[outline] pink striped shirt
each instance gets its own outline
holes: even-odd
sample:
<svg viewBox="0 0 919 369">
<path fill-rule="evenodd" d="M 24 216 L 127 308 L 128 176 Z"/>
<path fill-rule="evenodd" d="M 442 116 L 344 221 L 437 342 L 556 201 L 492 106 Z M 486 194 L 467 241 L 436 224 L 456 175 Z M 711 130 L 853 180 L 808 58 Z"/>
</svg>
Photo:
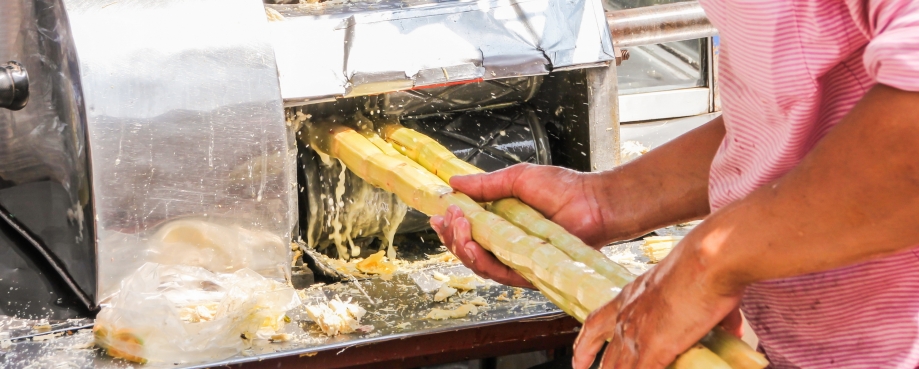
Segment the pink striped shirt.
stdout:
<svg viewBox="0 0 919 369">
<path fill-rule="evenodd" d="M 721 97 L 727 133 L 711 168 L 710 197 L 713 211 L 788 173 L 876 82 L 904 90 L 919 91 L 919 0 L 701 0 L 707 14 L 721 34 L 720 65 Z M 892 256 L 826 272 L 758 283 L 749 288 L 741 306 L 775 368 L 914 368 L 919 366 L 919 248 Z"/>
</svg>

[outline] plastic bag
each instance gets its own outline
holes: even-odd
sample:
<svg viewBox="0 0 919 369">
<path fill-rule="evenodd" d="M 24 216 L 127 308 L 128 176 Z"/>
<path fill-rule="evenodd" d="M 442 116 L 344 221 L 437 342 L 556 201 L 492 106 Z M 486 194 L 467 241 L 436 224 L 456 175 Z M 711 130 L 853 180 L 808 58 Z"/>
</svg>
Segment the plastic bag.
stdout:
<svg viewBox="0 0 919 369">
<path fill-rule="evenodd" d="M 200 267 L 163 265 L 147 263 L 122 282 L 121 289 L 102 310 L 97 317 L 94 330 L 96 344 L 105 349 L 110 356 L 142 363 L 153 362 L 187 363 L 218 360 L 233 356 L 247 347 L 250 339 L 267 339 L 285 324 L 285 313 L 301 303 L 295 290 L 287 285 L 264 277 L 249 269 L 242 269 L 230 274 L 217 274 Z"/>
<path fill-rule="evenodd" d="M 291 248 L 289 242 L 285 242 L 278 236 L 265 230 L 249 229 L 233 224 L 221 224 L 213 220 L 206 220 L 190 218 L 172 221 L 162 226 L 150 239 L 154 255 L 151 261 L 161 264 L 176 265 L 188 265 L 202 267 L 216 273 L 231 273 L 244 268 L 253 270 L 264 276 L 282 279 L 289 276 L 290 254 Z"/>
<path fill-rule="evenodd" d="M 249 225 L 236 223 L 232 220 L 218 218 L 204 219 L 193 216 L 169 221 L 141 233 L 124 233 L 101 229 L 98 235 L 109 246 L 98 249 L 98 259 L 106 261 L 98 264 L 100 293 L 102 300 L 107 300 L 119 290 L 121 282 L 147 262 L 169 265 L 187 265 L 201 267 L 216 273 L 232 273 L 243 268 L 248 268 L 266 277 L 282 280 L 289 279 L 291 263 L 291 244 L 275 233 Z"/>
</svg>

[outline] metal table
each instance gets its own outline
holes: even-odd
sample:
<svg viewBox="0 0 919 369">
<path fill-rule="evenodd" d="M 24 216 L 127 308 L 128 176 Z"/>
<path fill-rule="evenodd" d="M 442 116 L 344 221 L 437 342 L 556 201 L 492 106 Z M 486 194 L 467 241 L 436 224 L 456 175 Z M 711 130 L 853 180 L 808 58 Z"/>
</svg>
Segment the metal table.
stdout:
<svg viewBox="0 0 919 369">
<path fill-rule="evenodd" d="M 295 309 L 288 313 L 293 321 L 284 328 L 296 338 L 283 344 L 255 340 L 252 348 L 235 357 L 215 362 L 191 364 L 161 363 L 146 364 L 143 368 L 210 368 L 214 367 L 259 368 L 301 367 L 318 368 L 408 368 L 534 351 L 571 347 L 581 324 L 565 314 L 536 291 L 511 288 L 487 280 L 467 296 L 456 295 L 453 302 L 445 303 L 432 301 L 432 292 L 438 284 L 432 277 L 434 270 L 449 275 L 465 275 L 472 272 L 459 264 L 437 263 L 409 272 L 395 275 L 390 281 L 374 278 L 337 283 L 307 290 L 301 294 L 305 304 L 317 303 L 336 296 L 343 300 L 350 299 L 369 311 L 362 322 L 375 328 L 369 333 L 327 337 L 318 332 L 302 311 Z M 5 349 L 0 348 L 0 367 L 12 369 L 39 368 L 121 368 L 140 367 L 135 364 L 109 358 L 97 349 L 92 349 L 92 334 L 83 321 L 75 321 L 51 332 L 66 332 L 62 336 L 42 341 L 42 335 L 20 330 L 12 336 L 24 337 Z M 642 240 L 619 243 L 603 248 L 601 252 L 638 275 L 653 267 L 639 249 Z M 459 319 L 436 321 L 423 319 L 431 308 L 458 305 L 458 300 L 469 299 L 475 296 L 483 296 L 491 305 L 477 315 Z M 660 235 L 685 235 L 693 226 L 676 226 L 655 231 Z M 509 297 L 509 301 L 497 301 L 502 293 Z"/>
<path fill-rule="evenodd" d="M 343 300 L 351 299 L 368 311 L 361 323 L 375 327 L 370 333 L 344 335 L 328 337 L 320 333 L 300 308 L 287 313 L 293 319 L 283 331 L 294 336 L 293 340 L 282 343 L 255 340 L 251 348 L 236 357 L 216 362 L 191 364 L 153 363 L 143 366 L 149 368 L 198 368 L 224 366 L 263 368 L 306 365 L 312 368 L 367 367 L 411 367 L 569 346 L 576 336 L 579 323 L 563 313 L 536 291 L 515 289 L 488 281 L 466 296 L 456 296 L 454 300 L 470 299 L 472 295 L 483 296 L 491 304 L 476 316 L 440 321 L 425 320 L 425 316 L 432 308 L 456 306 L 459 302 L 433 302 L 428 280 L 433 270 L 449 274 L 465 274 L 471 272 L 460 265 L 439 264 L 430 268 L 394 276 L 389 282 L 376 278 L 343 282 L 303 291 L 304 305 L 318 303 L 337 296 Z M 46 334 L 20 330 L 13 337 L 21 337 L 8 348 L 0 350 L 0 367 L 8 368 L 59 367 L 93 368 L 125 368 L 137 365 L 107 357 L 98 349 L 92 349 L 92 333 L 85 324 L 65 325 Z M 496 301 L 500 294 L 506 294 L 511 301 Z M 49 334 L 61 336 L 45 340 Z"/>
</svg>

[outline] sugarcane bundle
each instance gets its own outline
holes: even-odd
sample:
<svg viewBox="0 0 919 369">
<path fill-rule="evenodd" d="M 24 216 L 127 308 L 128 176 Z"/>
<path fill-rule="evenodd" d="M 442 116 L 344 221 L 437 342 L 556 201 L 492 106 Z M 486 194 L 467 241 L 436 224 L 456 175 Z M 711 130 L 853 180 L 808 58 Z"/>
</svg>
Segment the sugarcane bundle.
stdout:
<svg viewBox="0 0 919 369">
<path fill-rule="evenodd" d="M 507 198 L 492 202 L 488 209 L 521 228 L 529 234 L 545 240 L 558 248 L 574 260 L 584 263 L 604 277 L 622 287 L 636 277 L 623 267 L 613 262 L 597 250 L 586 245 L 578 238 L 572 235 L 562 227 L 548 220 L 539 212 L 515 198 Z M 378 131 L 397 150 L 446 182 L 454 175 L 464 175 L 484 173 L 484 171 L 456 157 L 453 153 L 437 142 L 423 134 L 405 127 L 393 120 L 378 123 Z"/>
<path fill-rule="evenodd" d="M 486 245 L 499 245 L 492 250 L 507 262 L 511 263 L 528 277 L 540 276 L 539 284 L 562 285 L 570 284 L 582 277 L 575 262 L 547 243 L 522 231 L 497 215 L 487 211 L 466 195 L 454 192 L 446 183 L 404 156 L 387 155 L 359 133 L 347 127 L 330 123 L 314 123 L 308 133 L 311 146 L 318 151 L 340 160 L 357 175 L 372 184 L 394 193 L 409 205 L 427 214 L 443 214 L 448 206 L 455 205 L 461 209 L 473 225 L 473 237 Z M 618 293 L 619 288 L 591 271 L 588 277 L 597 283 L 574 283 L 583 287 L 555 292 L 565 297 L 556 302 L 563 308 L 567 308 L 569 301 L 577 301 L 578 289 L 589 288 L 611 290 L 607 295 Z M 600 306 L 602 302 L 595 302 L 586 307 L 590 310 Z M 592 291 L 583 291 L 583 295 L 596 296 Z"/>
<path fill-rule="evenodd" d="M 454 192 L 445 182 L 409 158 L 385 153 L 364 135 L 344 126 L 328 122 L 319 122 L 312 125 L 306 135 L 313 149 L 340 160 L 358 176 L 372 184 L 395 194 L 409 205 L 429 215 L 443 214 L 450 205 L 458 206 L 472 225 L 472 238 L 490 251 L 502 262 L 512 267 L 541 290 L 549 299 L 563 310 L 583 322 L 588 313 L 600 307 L 615 297 L 624 285 L 599 274 L 593 269 L 573 259 L 568 253 L 538 237 L 529 234 L 498 215 L 488 211 L 464 194 Z M 679 357 L 673 365 L 677 368 L 732 368 L 709 349 L 697 345 Z M 757 353 L 737 352 L 737 346 L 722 345 L 732 349 L 730 358 L 751 361 Z M 632 279 L 628 274 L 620 279 Z M 394 145 L 397 150 L 406 152 L 398 146 Z"/>
<path fill-rule="evenodd" d="M 585 244 L 562 227 L 548 220 L 539 212 L 515 198 L 508 198 L 492 202 L 487 208 L 532 235 L 544 240 L 555 246 L 574 260 L 583 263 L 619 286 L 624 286 L 636 277 L 623 267 L 613 262 L 595 249 Z M 484 171 L 458 158 L 448 149 L 436 141 L 421 133 L 403 126 L 394 119 L 383 119 L 376 123 L 377 132 L 397 150 L 449 184 L 451 176 L 484 173 Z M 742 341 L 717 328 L 704 339 L 702 343 L 723 357 L 735 368 L 762 368 L 769 364 L 761 354 L 754 351 Z"/>
</svg>

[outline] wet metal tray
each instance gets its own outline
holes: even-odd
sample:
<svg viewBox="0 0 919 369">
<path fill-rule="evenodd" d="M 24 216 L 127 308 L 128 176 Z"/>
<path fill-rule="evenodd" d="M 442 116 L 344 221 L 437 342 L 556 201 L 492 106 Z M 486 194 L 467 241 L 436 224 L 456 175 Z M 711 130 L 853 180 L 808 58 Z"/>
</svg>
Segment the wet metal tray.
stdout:
<svg viewBox="0 0 919 369">
<path fill-rule="evenodd" d="M 472 355 L 497 355 L 512 352 L 545 349 L 569 345 L 577 333 L 579 324 L 545 299 L 538 291 L 517 289 L 486 280 L 464 299 L 482 295 L 490 305 L 476 316 L 440 321 L 426 320 L 425 316 L 433 308 L 456 307 L 458 303 L 433 302 L 432 295 L 439 285 L 432 277 L 434 271 L 449 275 L 466 275 L 473 272 L 458 263 L 438 262 L 396 275 L 388 282 L 378 278 L 346 281 L 305 290 L 304 306 L 337 297 L 343 300 L 351 299 L 368 311 L 361 323 L 375 327 L 370 333 L 330 337 L 320 334 L 301 308 L 288 312 L 293 321 L 284 330 L 296 337 L 289 342 L 275 343 L 259 340 L 240 355 L 222 361 L 193 364 L 158 363 L 141 366 L 145 368 L 204 368 L 238 365 L 249 367 L 278 367 L 281 363 L 307 365 L 316 368 L 378 363 L 384 361 L 396 361 L 406 366 L 438 363 L 429 356 L 436 353 L 455 360 L 467 359 Z M 0 319 L 0 334 L 9 334 L 14 340 L 9 348 L 0 348 L 0 367 L 12 369 L 39 368 L 121 368 L 140 367 L 136 364 L 107 357 L 98 349 L 92 348 L 91 321 L 77 320 L 52 324 L 51 332 L 34 333 L 20 320 L 18 329 L 5 329 L 14 326 L 15 322 Z M 641 239 L 613 244 L 602 249 L 604 254 L 639 275 L 652 267 L 640 250 Z M 685 235 L 692 226 L 676 226 L 655 231 L 659 235 Z M 496 300 L 502 294 L 508 296 L 508 301 Z M 463 296 L 454 296 L 454 301 L 463 300 Z"/>
<path fill-rule="evenodd" d="M 185 365 L 166 363 L 146 364 L 145 368 L 202 368 L 262 361 L 286 357 L 308 358 L 320 352 L 333 351 L 339 356 L 348 354 L 348 349 L 390 341 L 524 321 L 558 319 L 565 315 L 537 291 L 516 289 L 487 281 L 469 294 L 470 298 L 476 295 L 484 297 L 490 304 L 477 315 L 464 318 L 439 321 L 423 319 L 433 307 L 456 307 L 458 303 L 433 302 L 431 277 L 434 270 L 446 274 L 467 274 L 472 272 L 459 264 L 441 264 L 409 273 L 395 275 L 389 282 L 376 278 L 342 282 L 304 291 L 304 305 L 323 301 L 337 296 L 343 300 L 350 299 L 368 310 L 361 324 L 373 325 L 374 329 L 367 334 L 350 334 L 328 337 L 319 332 L 300 307 L 287 314 L 294 320 L 285 327 L 285 332 L 294 335 L 293 340 L 279 344 L 256 339 L 251 348 L 240 355 L 223 361 Z M 0 350 L 0 368 L 120 368 L 137 367 L 134 363 L 109 358 L 98 349 L 92 349 L 92 333 L 86 321 L 81 325 L 63 325 L 49 333 L 37 333 L 21 328 L 11 346 Z M 508 295 L 509 301 L 495 301 L 500 294 Z M 49 336 L 61 336 L 44 340 Z"/>
</svg>

